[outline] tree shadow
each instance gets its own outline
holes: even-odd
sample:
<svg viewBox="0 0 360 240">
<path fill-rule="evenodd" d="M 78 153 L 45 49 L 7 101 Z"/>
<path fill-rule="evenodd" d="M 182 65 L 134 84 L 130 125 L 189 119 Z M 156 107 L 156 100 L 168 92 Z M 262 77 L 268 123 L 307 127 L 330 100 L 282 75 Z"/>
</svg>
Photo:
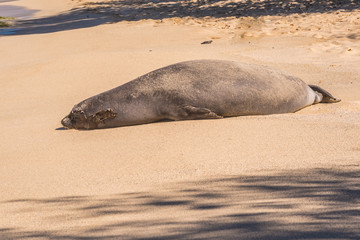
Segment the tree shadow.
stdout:
<svg viewBox="0 0 360 240">
<path fill-rule="evenodd" d="M 315 169 L 262 176 L 238 176 L 174 184 L 171 188 L 160 191 L 127 193 L 104 196 L 74 196 L 44 199 L 19 199 L 1 203 L 2 205 L 9 204 L 22 204 L 23 208 L 14 213 L 19 215 L 24 214 L 42 213 L 47 217 L 41 221 L 64 224 L 71 219 L 70 224 L 77 222 L 80 226 L 67 227 L 64 231 L 50 231 L 45 229 L 41 231 L 27 231 L 15 228 L 0 228 L 0 239 L 27 239 L 36 237 L 50 239 L 208 239 L 268 239 L 272 240 L 303 239 L 360 239 L 360 170 Z M 89 224 L 84 227 L 83 222 L 89 219 Z M 98 220 L 98 224 L 93 223 Z"/>
<path fill-rule="evenodd" d="M 82 8 L 77 8 L 67 12 L 54 16 L 37 19 L 18 21 L 16 27 L 17 29 L 15 34 L 19 35 L 24 34 L 34 34 L 47 33 L 91 27 L 106 23 L 124 21 L 136 21 L 149 19 L 156 20 L 161 20 L 171 18 L 180 18 L 189 17 L 193 18 L 212 17 L 217 18 L 250 16 L 255 17 L 270 15 L 287 15 L 297 13 L 321 13 L 339 10 L 351 11 L 360 8 L 360 1 L 356 0 L 281 0 L 245 0 L 236 2 L 228 0 L 133 0 L 113 0 L 115 1 L 97 2 L 89 2 Z"/>
<path fill-rule="evenodd" d="M 11 35 L 18 35 L 37 34 L 50 33 L 62 31 L 72 30 L 92 27 L 106 23 L 112 22 L 111 18 L 106 15 L 95 14 L 81 8 L 76 8 L 69 11 L 64 12 L 58 15 L 35 19 L 25 20 L 18 20 L 14 26 L 15 30 Z"/>
<path fill-rule="evenodd" d="M 313 13 L 317 12 L 321 13 L 330 11 L 343 10 L 353 10 L 360 7 L 360 2 L 355 0 L 316 0 L 285 0 L 281 1 L 277 0 L 245 0 L 241 1 L 219 0 L 155 0 L 139 0 L 135 1 L 129 0 L 122 0 L 118 1 L 108 1 L 89 4 L 89 10 L 99 13 L 107 14 L 111 14 L 119 20 L 134 21 L 149 19 L 158 20 L 176 17 L 192 17 L 196 18 L 203 17 L 214 17 L 216 18 L 249 16 L 256 17 L 268 15 L 287 15 L 297 13 Z"/>
</svg>

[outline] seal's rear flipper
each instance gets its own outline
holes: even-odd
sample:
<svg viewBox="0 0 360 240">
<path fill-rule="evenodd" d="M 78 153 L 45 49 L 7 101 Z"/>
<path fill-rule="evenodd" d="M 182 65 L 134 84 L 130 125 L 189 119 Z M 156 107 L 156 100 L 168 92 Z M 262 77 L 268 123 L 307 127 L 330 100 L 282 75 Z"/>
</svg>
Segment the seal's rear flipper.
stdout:
<svg viewBox="0 0 360 240">
<path fill-rule="evenodd" d="M 329 92 L 323 89 L 318 86 L 314 85 L 308 85 L 311 89 L 317 93 L 318 93 L 322 95 L 322 99 L 319 101 L 322 103 L 333 103 L 340 102 L 341 100 L 341 99 L 333 97 Z"/>
<path fill-rule="evenodd" d="M 170 117 L 169 118 L 169 119 L 174 120 L 183 120 L 202 119 L 217 119 L 222 118 L 224 117 L 220 116 L 213 112 L 209 109 L 205 108 L 201 108 L 188 105 L 184 105 L 186 106 L 182 106 L 179 110 L 181 111 L 176 112 L 174 116 L 172 113 Z"/>
</svg>

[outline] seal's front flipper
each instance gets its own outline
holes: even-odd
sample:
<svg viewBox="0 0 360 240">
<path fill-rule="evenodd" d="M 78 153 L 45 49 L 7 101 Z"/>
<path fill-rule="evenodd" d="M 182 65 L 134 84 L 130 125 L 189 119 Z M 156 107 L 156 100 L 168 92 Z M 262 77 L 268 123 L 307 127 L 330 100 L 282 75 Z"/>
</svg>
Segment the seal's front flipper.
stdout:
<svg viewBox="0 0 360 240">
<path fill-rule="evenodd" d="M 102 110 L 96 113 L 94 116 L 97 120 L 97 121 L 101 121 L 102 122 L 106 120 L 106 119 L 110 119 L 115 118 L 117 114 L 111 109 L 110 108 L 106 110 Z"/>
<path fill-rule="evenodd" d="M 174 120 L 182 120 L 201 119 L 216 119 L 223 118 L 223 117 L 218 115 L 210 110 L 211 109 L 195 107 L 187 105 L 184 106 L 182 106 L 177 113 L 169 117 L 169 119 Z"/>
<path fill-rule="evenodd" d="M 333 97 L 329 92 L 323 89 L 318 86 L 314 85 L 308 85 L 310 88 L 318 94 L 320 94 L 320 99 L 317 101 L 315 102 L 328 103 L 333 103 L 340 102 L 341 100 L 341 99 Z"/>
<path fill-rule="evenodd" d="M 110 119 L 112 119 L 116 117 L 117 113 L 114 112 L 112 108 L 111 110 L 110 108 L 106 110 L 102 110 L 93 115 L 89 116 L 88 124 L 90 124 L 92 128 L 93 126 L 94 125 L 99 128 L 103 127 L 104 125 L 105 120 Z"/>
</svg>

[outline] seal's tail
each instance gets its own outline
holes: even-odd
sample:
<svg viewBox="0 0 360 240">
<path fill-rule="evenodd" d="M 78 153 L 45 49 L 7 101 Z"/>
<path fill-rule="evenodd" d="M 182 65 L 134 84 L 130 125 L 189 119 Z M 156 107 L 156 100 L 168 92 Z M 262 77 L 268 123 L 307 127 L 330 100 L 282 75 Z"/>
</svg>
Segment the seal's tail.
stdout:
<svg viewBox="0 0 360 240">
<path fill-rule="evenodd" d="M 316 92 L 321 94 L 323 96 L 321 101 L 319 102 L 324 103 L 333 103 L 340 102 L 341 100 L 341 99 L 333 97 L 329 92 L 325 90 L 318 86 L 314 85 L 308 85 L 312 90 Z"/>
</svg>

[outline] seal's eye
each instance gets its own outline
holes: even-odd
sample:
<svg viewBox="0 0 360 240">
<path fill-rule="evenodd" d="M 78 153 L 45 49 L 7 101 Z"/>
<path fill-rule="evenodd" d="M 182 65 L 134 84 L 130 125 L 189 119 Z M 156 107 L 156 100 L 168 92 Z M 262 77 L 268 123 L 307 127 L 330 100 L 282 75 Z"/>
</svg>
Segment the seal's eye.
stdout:
<svg viewBox="0 0 360 240">
<path fill-rule="evenodd" d="M 79 114 L 73 114 L 72 116 L 73 120 L 79 120 L 80 118 Z"/>
<path fill-rule="evenodd" d="M 72 123 L 74 128 L 78 129 L 82 129 L 86 128 L 87 122 L 87 118 L 84 111 L 80 110 L 73 110 L 70 115 L 69 117 Z"/>
<path fill-rule="evenodd" d="M 71 120 L 72 124 L 75 124 L 84 122 L 85 119 L 86 121 L 86 117 L 84 111 L 80 110 L 73 110 L 69 115 L 69 119 Z"/>
</svg>

